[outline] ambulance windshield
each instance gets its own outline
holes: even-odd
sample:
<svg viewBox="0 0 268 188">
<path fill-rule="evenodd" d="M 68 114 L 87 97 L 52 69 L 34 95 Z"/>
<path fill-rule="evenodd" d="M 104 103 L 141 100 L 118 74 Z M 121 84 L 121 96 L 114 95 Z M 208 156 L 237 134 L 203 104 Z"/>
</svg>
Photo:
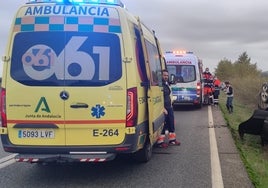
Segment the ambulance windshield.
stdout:
<svg viewBox="0 0 268 188">
<path fill-rule="evenodd" d="M 196 80 L 196 73 L 195 66 L 193 65 L 169 65 L 167 66 L 170 75 L 173 74 L 175 75 L 175 79 L 177 83 L 183 83 L 192 82 Z"/>
</svg>

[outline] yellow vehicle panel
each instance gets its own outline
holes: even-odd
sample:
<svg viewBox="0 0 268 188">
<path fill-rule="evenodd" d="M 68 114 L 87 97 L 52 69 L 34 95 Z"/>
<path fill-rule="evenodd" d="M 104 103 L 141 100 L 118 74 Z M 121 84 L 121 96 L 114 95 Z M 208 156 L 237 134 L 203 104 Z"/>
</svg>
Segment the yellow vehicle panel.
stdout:
<svg viewBox="0 0 268 188">
<path fill-rule="evenodd" d="M 64 110 L 64 103 L 59 96 L 60 90 L 55 88 L 50 88 L 48 93 L 48 89 L 39 87 L 33 89 L 33 87 L 23 86 L 15 82 L 9 76 L 8 81 L 12 87 L 8 87 L 7 92 L 6 100 L 8 105 L 6 106 L 8 115 L 7 119 L 8 135 L 10 140 L 13 144 L 20 145 L 65 145 L 65 141 Z"/>
<path fill-rule="evenodd" d="M 66 142 L 67 145 L 109 145 L 118 144 L 122 143 L 125 137 L 126 111 L 126 95 L 125 88 L 123 88 L 124 79 L 122 79 L 117 82 L 108 86 L 97 88 L 99 87 L 89 88 L 75 88 L 69 87 L 65 89 L 70 93 L 70 99 L 65 101 Z"/>
<path fill-rule="evenodd" d="M 101 128 L 76 128 L 78 127 L 72 128 L 68 128 L 68 130 L 66 133 L 66 137 L 70 138 L 66 141 L 67 146 L 68 145 L 108 145 L 121 144 L 125 137 L 125 128 L 113 128 L 110 126 L 105 127 L 101 126 Z"/>
</svg>

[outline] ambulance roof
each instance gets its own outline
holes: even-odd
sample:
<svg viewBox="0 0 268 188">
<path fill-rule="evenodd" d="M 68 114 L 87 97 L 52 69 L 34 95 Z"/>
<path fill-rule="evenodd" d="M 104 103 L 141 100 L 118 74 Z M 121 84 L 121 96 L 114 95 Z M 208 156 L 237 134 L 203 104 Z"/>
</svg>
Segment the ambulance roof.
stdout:
<svg viewBox="0 0 268 188">
<path fill-rule="evenodd" d="M 167 65 L 175 64 L 188 65 L 197 64 L 198 60 L 197 56 L 196 56 L 191 52 L 181 51 L 178 51 L 174 52 L 166 52 L 164 55 L 164 56 L 166 60 Z"/>
<path fill-rule="evenodd" d="M 27 4 L 45 3 L 50 3 L 67 4 L 65 5 L 72 4 L 103 4 L 114 5 L 118 6 L 125 7 L 123 3 L 119 0 L 28 0 L 28 2 Z"/>
</svg>

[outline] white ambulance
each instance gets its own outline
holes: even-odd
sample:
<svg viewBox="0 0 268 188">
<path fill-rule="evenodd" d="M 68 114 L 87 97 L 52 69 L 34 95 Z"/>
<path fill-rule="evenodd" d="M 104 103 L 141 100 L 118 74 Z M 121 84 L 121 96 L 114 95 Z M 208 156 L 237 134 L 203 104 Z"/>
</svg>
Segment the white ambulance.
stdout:
<svg viewBox="0 0 268 188">
<path fill-rule="evenodd" d="M 203 95 L 202 72 L 202 61 L 195 55 L 191 52 L 179 51 L 173 51 L 171 52 L 166 52 L 164 56 L 166 60 L 167 68 L 169 71 L 170 76 L 172 76 L 173 83 L 171 85 L 172 92 L 173 98 L 173 106 L 180 105 L 194 105 L 201 108 L 203 103 Z"/>
<path fill-rule="evenodd" d="M 142 24 L 139 19 L 128 12 L 121 1 L 115 0 L 31 0 L 18 10 L 13 21 L 6 51 L 2 59 L 4 63 L 1 96 L 1 109 L 2 125 L 0 129 L 3 148 L 7 152 L 18 153 L 15 160 L 33 163 L 62 162 L 100 162 L 112 160 L 119 154 L 133 154 L 134 158 L 142 162 L 146 162 L 151 158 L 153 146 L 161 132 L 164 123 L 163 104 L 163 96 L 161 82 L 161 70 L 165 68 L 165 63 L 158 41 L 153 32 Z"/>
</svg>

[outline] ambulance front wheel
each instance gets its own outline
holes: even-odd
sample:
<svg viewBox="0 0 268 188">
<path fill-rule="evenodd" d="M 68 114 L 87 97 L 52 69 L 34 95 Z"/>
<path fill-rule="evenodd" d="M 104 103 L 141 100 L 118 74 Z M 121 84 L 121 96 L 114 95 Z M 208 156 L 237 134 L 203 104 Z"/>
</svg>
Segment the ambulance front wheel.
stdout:
<svg viewBox="0 0 268 188">
<path fill-rule="evenodd" d="M 148 137 L 147 137 L 146 141 L 142 149 L 138 151 L 135 153 L 134 154 L 134 160 L 138 161 L 139 162 L 143 162 L 143 163 L 147 162 L 151 159 L 152 155 L 152 146 L 150 141 Z"/>
</svg>

